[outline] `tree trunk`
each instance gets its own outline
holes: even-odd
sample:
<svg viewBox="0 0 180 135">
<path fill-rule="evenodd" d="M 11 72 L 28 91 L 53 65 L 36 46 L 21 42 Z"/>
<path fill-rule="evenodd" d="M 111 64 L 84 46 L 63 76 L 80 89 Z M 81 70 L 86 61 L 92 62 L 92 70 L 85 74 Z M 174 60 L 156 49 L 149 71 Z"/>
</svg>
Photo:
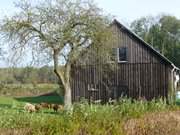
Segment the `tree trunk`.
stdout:
<svg viewBox="0 0 180 135">
<path fill-rule="evenodd" d="M 65 91 L 64 96 L 64 100 L 65 106 L 67 109 L 71 107 L 72 104 L 71 93 L 70 79 L 71 65 L 70 64 L 66 64 L 64 70 L 64 76 L 60 78 L 64 81 L 62 81 L 64 86 Z"/>
<path fill-rule="evenodd" d="M 71 88 L 69 82 L 66 82 L 68 83 L 64 85 L 65 89 L 64 100 L 65 106 L 67 109 L 71 107 L 72 103 L 71 94 Z"/>
<path fill-rule="evenodd" d="M 71 93 L 70 78 L 71 66 L 70 64 L 66 64 L 63 68 L 60 69 L 60 67 L 58 67 L 58 56 L 59 52 L 58 50 L 54 50 L 53 59 L 54 57 L 54 71 L 56 75 L 58 78 L 59 82 L 61 82 L 61 80 L 64 87 L 65 92 L 64 93 L 64 104 L 66 109 L 69 109 L 70 108 L 72 104 Z M 58 84 L 61 85 L 61 83 Z"/>
</svg>

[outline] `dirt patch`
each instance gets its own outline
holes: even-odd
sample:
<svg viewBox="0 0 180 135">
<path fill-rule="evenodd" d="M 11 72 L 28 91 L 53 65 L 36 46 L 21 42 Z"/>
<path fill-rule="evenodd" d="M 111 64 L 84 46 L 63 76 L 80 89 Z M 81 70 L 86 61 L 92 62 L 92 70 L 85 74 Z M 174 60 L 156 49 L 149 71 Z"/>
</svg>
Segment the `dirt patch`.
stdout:
<svg viewBox="0 0 180 135">
<path fill-rule="evenodd" d="M 137 119 L 132 119 L 127 121 L 124 127 L 124 130 L 127 135 L 180 135 L 180 111 L 175 111 L 177 112 L 165 112 L 159 113 L 149 114 L 141 118 Z"/>
</svg>

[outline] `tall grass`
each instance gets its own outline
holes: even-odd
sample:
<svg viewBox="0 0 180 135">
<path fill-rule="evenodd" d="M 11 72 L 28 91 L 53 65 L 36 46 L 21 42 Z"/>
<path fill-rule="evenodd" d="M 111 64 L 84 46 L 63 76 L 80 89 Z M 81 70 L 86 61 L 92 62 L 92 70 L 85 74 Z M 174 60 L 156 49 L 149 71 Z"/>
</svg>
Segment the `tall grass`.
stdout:
<svg viewBox="0 0 180 135">
<path fill-rule="evenodd" d="M 139 101 L 128 99 L 122 99 L 117 103 L 113 105 L 105 104 L 107 105 L 89 105 L 87 102 L 75 103 L 70 111 L 63 111 L 56 113 L 49 111 L 43 111 L 38 113 L 34 113 L 30 114 L 25 112 L 19 108 L 0 109 L 0 129 L 11 129 L 12 131 L 20 129 L 24 131 L 23 134 L 46 135 L 125 135 L 124 129 L 123 127 L 129 119 L 141 118 L 150 113 L 166 111 L 172 110 L 176 110 L 177 108 L 176 106 L 168 105 L 161 99 L 159 100 L 152 100 L 151 102 L 143 101 Z"/>
</svg>

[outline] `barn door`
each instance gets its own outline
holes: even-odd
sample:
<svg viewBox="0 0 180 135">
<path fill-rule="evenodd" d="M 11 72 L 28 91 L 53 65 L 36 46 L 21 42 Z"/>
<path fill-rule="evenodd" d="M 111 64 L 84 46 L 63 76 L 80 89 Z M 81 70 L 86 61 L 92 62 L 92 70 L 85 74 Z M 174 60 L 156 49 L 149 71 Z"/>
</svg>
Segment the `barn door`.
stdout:
<svg viewBox="0 0 180 135">
<path fill-rule="evenodd" d="M 128 97 L 129 95 L 129 93 L 128 86 L 124 85 L 118 85 L 116 90 L 114 94 L 116 99 L 119 99 L 121 97 Z"/>
<path fill-rule="evenodd" d="M 100 101 L 99 92 L 100 90 L 97 84 L 88 84 L 88 93 L 89 97 L 88 98 L 89 102 L 99 102 L 97 101 L 102 102 Z"/>
</svg>

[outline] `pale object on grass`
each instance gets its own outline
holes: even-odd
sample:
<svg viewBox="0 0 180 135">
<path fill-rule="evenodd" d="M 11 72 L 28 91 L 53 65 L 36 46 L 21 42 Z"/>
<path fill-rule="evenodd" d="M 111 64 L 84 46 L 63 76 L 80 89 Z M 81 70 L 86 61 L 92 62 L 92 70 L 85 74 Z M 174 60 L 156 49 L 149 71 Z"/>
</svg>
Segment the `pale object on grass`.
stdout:
<svg viewBox="0 0 180 135">
<path fill-rule="evenodd" d="M 35 106 L 29 103 L 26 103 L 24 107 L 24 110 L 29 112 L 32 113 L 30 112 L 35 112 L 36 111 Z"/>
</svg>

